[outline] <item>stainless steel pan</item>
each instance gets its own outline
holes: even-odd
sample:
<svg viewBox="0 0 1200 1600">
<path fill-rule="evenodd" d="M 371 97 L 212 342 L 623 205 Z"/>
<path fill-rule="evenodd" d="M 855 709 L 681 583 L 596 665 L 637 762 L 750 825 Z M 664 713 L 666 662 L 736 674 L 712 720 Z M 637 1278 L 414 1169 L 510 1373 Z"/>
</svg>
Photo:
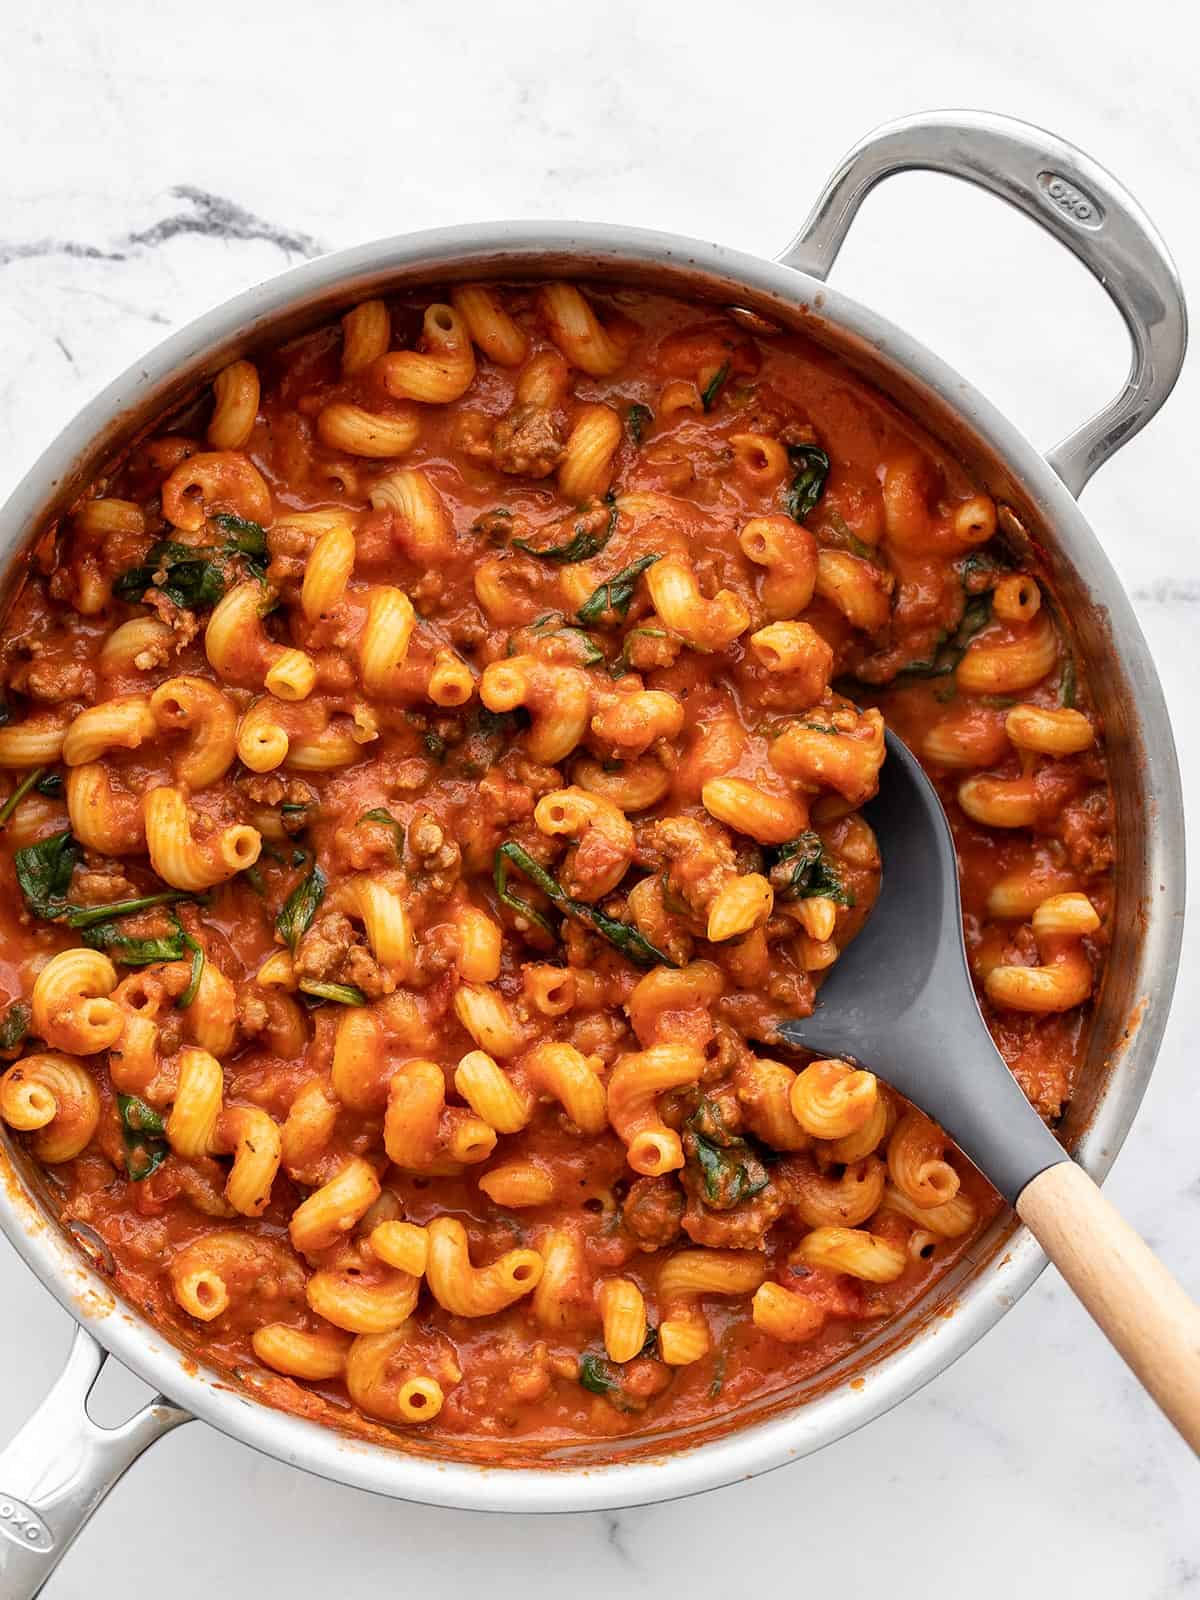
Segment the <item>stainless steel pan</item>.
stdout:
<svg viewBox="0 0 1200 1600">
<path fill-rule="evenodd" d="M 996 116 L 955 112 L 908 118 L 875 131 L 846 157 L 796 238 L 773 263 L 687 238 L 613 226 L 521 222 L 465 226 L 384 240 L 306 264 L 236 298 L 165 341 L 77 416 L 26 477 L 1 513 L 0 546 L 13 571 L 35 530 L 63 510 L 99 467 L 149 419 L 186 396 L 232 358 L 317 323 L 369 295 L 448 279 L 555 276 L 631 281 L 750 310 L 803 330 L 843 357 L 949 445 L 990 486 L 1012 539 L 1029 545 L 1054 581 L 1109 732 L 1120 846 L 1117 934 L 1093 1033 L 1083 1095 L 1070 1108 L 1065 1132 L 1088 1171 L 1101 1178 L 1115 1157 L 1142 1096 L 1161 1039 L 1178 963 L 1183 909 L 1183 825 L 1178 767 L 1159 681 L 1131 607 L 1075 499 L 1093 472 L 1148 422 L 1170 393 L 1185 353 L 1186 317 L 1179 279 L 1162 240 L 1129 193 L 1084 154 L 1039 129 Z M 682 1496 L 757 1474 L 809 1453 L 874 1419 L 944 1369 L 993 1325 L 1035 1279 L 1045 1262 L 1029 1234 L 1003 1219 L 922 1305 L 816 1383 L 747 1413 L 732 1433 L 643 1440 L 614 1462 L 577 1451 L 515 1469 L 422 1455 L 417 1441 L 367 1444 L 265 1406 L 224 1374 L 196 1365 L 114 1294 L 108 1281 L 53 1218 L 43 1181 L 11 1145 L 1 1149 L 0 1225 L 31 1268 L 80 1324 L 64 1375 L 0 1460 L 0 1589 L 9 1600 L 35 1594 L 93 1510 L 132 1461 L 161 1434 L 196 1416 L 271 1455 L 321 1475 L 397 1498 L 481 1510 L 562 1511 L 607 1508 Z M 1092 270 L 1121 311 L 1134 345 L 1129 377 L 1115 400 L 1044 456 L 970 385 L 900 329 L 824 284 L 863 197 L 883 178 L 910 168 L 934 169 L 982 186 L 1040 223 Z M 108 1352 L 161 1393 L 121 1429 L 101 1430 L 86 1415 L 87 1395 Z"/>
</svg>

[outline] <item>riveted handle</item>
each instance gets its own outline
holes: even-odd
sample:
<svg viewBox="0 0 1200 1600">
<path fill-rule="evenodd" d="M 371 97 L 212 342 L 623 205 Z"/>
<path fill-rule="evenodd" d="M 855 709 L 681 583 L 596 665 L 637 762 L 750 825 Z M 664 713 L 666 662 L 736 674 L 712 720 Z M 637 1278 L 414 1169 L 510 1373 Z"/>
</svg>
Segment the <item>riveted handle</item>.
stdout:
<svg viewBox="0 0 1200 1600">
<path fill-rule="evenodd" d="M 48 1395 L 0 1456 L 0 1594 L 7 1600 L 34 1600 L 83 1526 L 130 1465 L 156 1440 L 192 1417 L 160 1396 L 119 1427 L 108 1430 L 95 1424 L 87 1413 L 87 1401 L 107 1354 L 81 1326 L 76 1333 L 67 1365 Z"/>
<path fill-rule="evenodd" d="M 1076 497 L 1095 471 L 1154 416 L 1175 386 L 1187 345 L 1186 306 L 1178 271 L 1159 233 L 1133 197 L 1109 172 L 1072 145 L 1031 124 L 984 112 L 938 111 L 901 119 L 878 127 L 847 154 L 797 235 L 778 260 L 825 280 L 864 198 L 882 179 L 907 170 L 931 170 L 964 179 L 1012 204 L 1056 237 L 1093 273 L 1120 311 L 1133 344 L 1132 362 L 1124 388 L 1111 402 L 1047 453 L 1050 464 Z"/>
</svg>

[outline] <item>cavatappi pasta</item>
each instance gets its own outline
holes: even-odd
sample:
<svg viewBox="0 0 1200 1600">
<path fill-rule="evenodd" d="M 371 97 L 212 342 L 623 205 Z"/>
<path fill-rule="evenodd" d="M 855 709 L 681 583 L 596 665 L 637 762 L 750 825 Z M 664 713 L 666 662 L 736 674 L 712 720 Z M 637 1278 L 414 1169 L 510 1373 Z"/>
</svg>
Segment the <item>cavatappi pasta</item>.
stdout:
<svg viewBox="0 0 1200 1600">
<path fill-rule="evenodd" d="M 1044 586 L 996 541 L 997 507 L 928 438 L 814 345 L 742 318 L 633 291 L 482 285 L 360 305 L 281 350 L 245 353 L 182 411 L 139 442 L 41 539 L 3 630 L 1 749 L 0 1117 L 53 1173 L 63 1215 L 103 1237 L 128 1300 L 276 1404 L 342 1427 L 391 1430 L 487 1457 L 719 1420 L 820 1370 L 924 1291 L 993 1215 L 999 1201 L 933 1123 L 856 1062 L 789 1055 L 776 1026 L 811 1010 L 818 985 L 871 911 L 881 862 L 861 807 L 876 791 L 886 719 L 917 749 L 946 801 L 959 850 L 970 957 L 993 1035 L 1031 1100 L 1052 1121 L 1071 1093 L 1110 915 L 1111 824 L 1100 731 Z"/>
</svg>

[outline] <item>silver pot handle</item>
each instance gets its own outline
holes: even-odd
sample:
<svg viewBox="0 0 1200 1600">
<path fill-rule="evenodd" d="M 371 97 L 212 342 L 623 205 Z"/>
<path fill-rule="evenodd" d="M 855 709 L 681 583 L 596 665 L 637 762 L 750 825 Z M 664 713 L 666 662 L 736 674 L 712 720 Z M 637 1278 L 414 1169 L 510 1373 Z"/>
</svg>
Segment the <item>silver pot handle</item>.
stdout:
<svg viewBox="0 0 1200 1600">
<path fill-rule="evenodd" d="M 1168 397 L 1179 374 L 1187 342 L 1186 306 L 1178 271 L 1160 235 L 1133 197 L 1110 173 L 1073 146 L 1031 124 L 984 112 L 944 111 L 904 118 L 879 127 L 850 151 L 829 182 L 797 236 L 778 260 L 825 280 L 864 198 L 884 178 L 911 169 L 931 170 L 962 178 L 1011 203 L 1056 237 L 1093 273 L 1121 312 L 1133 344 L 1133 359 L 1125 386 L 1112 402 L 1047 453 L 1050 464 L 1076 497 L 1096 470 L 1149 421 Z"/>
<path fill-rule="evenodd" d="M 192 1417 L 160 1396 L 119 1427 L 107 1430 L 91 1421 L 86 1403 L 108 1353 L 81 1327 L 76 1332 L 67 1365 L 48 1395 L 0 1456 L 0 1594 L 7 1600 L 34 1600 L 81 1529 L 124 1472 L 154 1441 Z"/>
</svg>

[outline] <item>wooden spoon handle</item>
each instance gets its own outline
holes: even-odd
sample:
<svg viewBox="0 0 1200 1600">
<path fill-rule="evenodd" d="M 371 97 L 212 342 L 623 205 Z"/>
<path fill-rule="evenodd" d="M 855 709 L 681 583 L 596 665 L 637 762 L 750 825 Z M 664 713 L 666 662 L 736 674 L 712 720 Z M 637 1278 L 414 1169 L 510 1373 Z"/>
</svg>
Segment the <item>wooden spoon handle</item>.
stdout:
<svg viewBox="0 0 1200 1600">
<path fill-rule="evenodd" d="M 1051 1166 L 1029 1182 L 1019 1196 L 1015 1208 L 1104 1333 L 1194 1451 L 1200 1454 L 1200 1308 L 1081 1168 L 1068 1160 Z"/>
</svg>

